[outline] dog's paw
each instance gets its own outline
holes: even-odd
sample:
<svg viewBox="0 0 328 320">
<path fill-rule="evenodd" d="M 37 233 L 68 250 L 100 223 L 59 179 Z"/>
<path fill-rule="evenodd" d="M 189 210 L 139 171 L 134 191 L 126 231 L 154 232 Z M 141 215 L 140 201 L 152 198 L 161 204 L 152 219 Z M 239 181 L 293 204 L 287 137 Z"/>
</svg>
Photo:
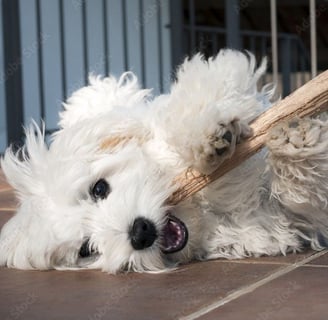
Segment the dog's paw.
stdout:
<svg viewBox="0 0 328 320">
<path fill-rule="evenodd" d="M 245 138 L 250 136 L 252 132 L 250 128 L 247 124 L 240 122 L 237 118 L 229 123 L 219 123 L 216 127 L 215 131 L 210 134 L 205 135 L 201 138 L 200 143 L 195 149 L 193 153 L 194 155 L 194 160 L 193 167 L 200 171 L 202 173 L 210 173 L 216 169 L 224 160 L 232 156 L 235 149 L 236 144 L 240 142 L 241 138 Z"/>
<path fill-rule="evenodd" d="M 326 148 L 327 128 L 327 124 L 318 119 L 304 118 L 306 119 L 294 119 L 290 121 L 282 123 L 273 128 L 268 134 L 266 144 L 271 153 L 280 156 L 296 157 L 300 156 L 302 157 L 321 152 L 324 144 Z"/>
</svg>

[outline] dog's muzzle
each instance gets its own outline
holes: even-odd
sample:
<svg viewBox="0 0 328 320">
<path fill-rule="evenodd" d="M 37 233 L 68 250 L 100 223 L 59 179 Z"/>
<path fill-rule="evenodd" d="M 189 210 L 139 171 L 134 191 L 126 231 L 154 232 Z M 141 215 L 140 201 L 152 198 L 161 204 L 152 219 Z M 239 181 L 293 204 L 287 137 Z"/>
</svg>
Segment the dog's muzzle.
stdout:
<svg viewBox="0 0 328 320">
<path fill-rule="evenodd" d="M 160 238 L 160 248 L 164 254 L 168 254 L 177 252 L 183 249 L 186 245 L 188 241 L 188 232 L 187 228 L 183 222 L 179 219 L 177 217 L 173 216 L 171 212 L 167 212 L 166 222 L 159 235 L 155 225 L 152 221 L 142 217 L 137 218 L 134 222 L 129 234 L 132 247 L 136 250 L 142 250 L 151 247 L 154 243 L 157 238 Z"/>
</svg>

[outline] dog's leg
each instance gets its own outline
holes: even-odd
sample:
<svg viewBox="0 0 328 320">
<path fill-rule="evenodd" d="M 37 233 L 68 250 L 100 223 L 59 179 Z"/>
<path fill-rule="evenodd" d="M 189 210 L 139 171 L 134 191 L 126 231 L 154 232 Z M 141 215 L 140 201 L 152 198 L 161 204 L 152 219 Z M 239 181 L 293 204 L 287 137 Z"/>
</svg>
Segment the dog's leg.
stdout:
<svg viewBox="0 0 328 320">
<path fill-rule="evenodd" d="M 198 170 L 199 172 L 208 174 L 218 167 L 226 159 L 231 157 L 235 149 L 236 144 L 240 141 L 241 138 L 249 136 L 251 131 L 247 123 L 241 121 L 237 118 L 227 117 L 222 117 L 219 110 L 213 110 L 202 115 L 193 115 L 187 119 L 182 119 L 181 123 L 188 123 L 186 129 L 191 133 L 181 135 L 175 134 L 170 142 L 183 160 L 185 164 Z M 190 124 L 192 116 L 196 122 Z"/>
<path fill-rule="evenodd" d="M 271 187 L 272 195 L 278 199 L 295 213 L 299 212 L 304 213 L 305 210 L 309 210 L 309 214 L 314 211 L 324 211 L 328 212 L 328 121 L 307 118 L 302 120 L 295 120 L 279 125 L 270 132 L 267 141 L 267 146 L 269 150 L 267 161 L 271 169 L 272 175 L 272 182 Z"/>
<path fill-rule="evenodd" d="M 328 121 L 325 120 L 307 118 L 302 120 L 298 119 L 279 125 L 269 133 L 267 141 L 267 146 L 269 150 L 267 161 L 271 170 L 271 194 L 287 208 L 291 211 L 291 219 L 298 223 L 300 218 L 303 223 L 300 229 L 305 229 L 305 233 L 310 234 L 310 239 L 313 246 L 313 239 L 320 237 L 328 238 Z"/>
<path fill-rule="evenodd" d="M 158 136 L 163 137 L 168 145 L 173 147 L 185 165 L 193 167 L 203 173 L 209 173 L 215 169 L 227 158 L 231 156 L 240 137 L 247 136 L 251 133 L 248 125 L 263 109 L 272 95 L 272 90 L 264 89 L 258 93 L 257 82 L 259 78 L 265 71 L 265 60 L 257 70 L 254 55 L 246 55 L 233 50 L 222 50 L 218 55 L 206 61 L 201 55 L 196 55 L 191 60 L 186 60 L 177 72 L 177 81 L 173 84 L 169 95 L 157 99 L 158 104 L 167 106 L 159 108 L 159 116 L 155 117 L 160 121 L 156 125 L 161 131 Z"/>
<path fill-rule="evenodd" d="M 212 128 L 212 132 L 205 130 L 199 133 L 199 139 L 194 142 L 191 147 L 192 153 L 191 151 L 193 167 L 204 173 L 210 173 L 215 169 L 226 159 L 231 157 L 235 150 L 236 143 L 239 143 L 241 138 L 249 136 L 251 134 L 251 130 L 247 124 L 242 122 L 237 118 L 236 118 L 231 121 L 221 121 L 216 124 L 216 129 Z"/>
<path fill-rule="evenodd" d="M 206 254 L 205 259 L 214 259 L 219 258 L 238 259 L 252 256 L 257 257 L 265 255 L 274 255 L 285 254 L 288 252 L 297 252 L 302 246 L 301 242 L 296 233 L 297 230 L 290 227 L 286 216 L 272 208 L 265 208 L 263 207 L 246 216 L 237 215 L 229 214 L 218 216 L 216 214 L 214 218 L 209 220 L 209 224 L 204 239 L 204 246 Z"/>
</svg>

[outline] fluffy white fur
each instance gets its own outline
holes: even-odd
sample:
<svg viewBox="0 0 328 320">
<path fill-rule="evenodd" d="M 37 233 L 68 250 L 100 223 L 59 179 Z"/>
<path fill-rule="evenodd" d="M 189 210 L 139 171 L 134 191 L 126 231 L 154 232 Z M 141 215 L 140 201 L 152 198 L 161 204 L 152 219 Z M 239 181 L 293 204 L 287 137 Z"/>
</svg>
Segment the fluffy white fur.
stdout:
<svg viewBox="0 0 328 320">
<path fill-rule="evenodd" d="M 257 69 L 254 56 L 230 50 L 224 50 L 206 62 L 200 54 L 184 62 L 177 72 L 177 80 L 173 85 L 169 94 L 152 98 L 149 90 L 141 90 L 133 73 L 125 73 L 119 79 L 94 77 L 90 79 L 90 85 L 77 91 L 69 98 L 61 115 L 60 130 L 54 134 L 49 149 L 45 144 L 43 131 L 34 124 L 26 130 L 26 146 L 16 154 L 9 148 L 1 162 L 1 166 L 10 184 L 16 189 L 20 204 L 16 214 L 2 229 L 0 239 L 0 265 L 23 269 L 48 269 L 97 268 L 113 273 L 124 270 L 145 271 L 161 271 L 193 259 L 240 258 L 252 256 L 285 254 L 309 246 L 320 251 L 328 235 L 328 160 L 328 122 L 320 119 L 305 119 L 281 124 L 270 133 L 267 142 L 267 156 L 256 155 L 191 198 L 173 208 L 166 205 L 165 201 L 176 187 L 171 183 L 177 175 L 192 166 L 208 174 L 225 159 L 232 156 L 237 142 L 250 133 L 248 125 L 268 104 L 274 92 L 268 86 L 258 92 L 257 81 L 265 71 L 265 60 Z M 168 212 L 183 221 L 189 232 L 189 239 L 184 249 L 175 253 L 163 253 L 161 249 Z M 144 217 L 155 225 L 158 236 L 152 245 L 142 250 L 134 250 L 130 237 L 131 227 L 137 217 Z M 110 184 L 110 193 L 104 200 L 94 201 L 89 192 L 98 179 L 104 179 Z M 80 257 L 79 251 L 85 239 L 89 239 L 89 248 L 94 253 L 87 257 Z M 231 135 L 230 139 L 224 135 L 229 131 Z"/>
</svg>

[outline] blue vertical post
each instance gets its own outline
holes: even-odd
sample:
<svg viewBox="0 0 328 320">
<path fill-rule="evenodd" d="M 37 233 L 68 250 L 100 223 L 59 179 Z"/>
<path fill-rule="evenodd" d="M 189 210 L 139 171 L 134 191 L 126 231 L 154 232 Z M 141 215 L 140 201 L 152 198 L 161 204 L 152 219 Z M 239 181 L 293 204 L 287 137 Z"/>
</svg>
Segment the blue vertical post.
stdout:
<svg viewBox="0 0 328 320">
<path fill-rule="evenodd" d="M 241 49 L 240 22 L 240 9 L 239 0 L 225 0 L 225 14 L 226 36 L 226 44 L 228 48 L 239 49 Z"/>
<path fill-rule="evenodd" d="M 196 48 L 196 32 L 195 30 L 196 20 L 195 13 L 196 15 L 195 8 L 195 4 L 194 0 L 189 0 L 189 24 L 190 30 L 189 28 L 190 36 L 190 53 L 194 52 Z"/>
<path fill-rule="evenodd" d="M 19 0 L 2 0 L 3 26 L 4 54 L 4 76 L 6 99 L 6 108 L 7 134 L 8 144 L 13 143 L 21 144 L 22 140 L 23 132 L 22 128 L 23 120 L 22 72 L 22 63 L 20 37 L 19 12 Z"/>
<path fill-rule="evenodd" d="M 170 21 L 171 35 L 171 52 L 172 66 L 174 71 L 176 66 L 182 63 L 185 54 L 183 46 L 183 1 L 178 0 L 170 0 L 170 15 L 171 23 Z"/>
</svg>

